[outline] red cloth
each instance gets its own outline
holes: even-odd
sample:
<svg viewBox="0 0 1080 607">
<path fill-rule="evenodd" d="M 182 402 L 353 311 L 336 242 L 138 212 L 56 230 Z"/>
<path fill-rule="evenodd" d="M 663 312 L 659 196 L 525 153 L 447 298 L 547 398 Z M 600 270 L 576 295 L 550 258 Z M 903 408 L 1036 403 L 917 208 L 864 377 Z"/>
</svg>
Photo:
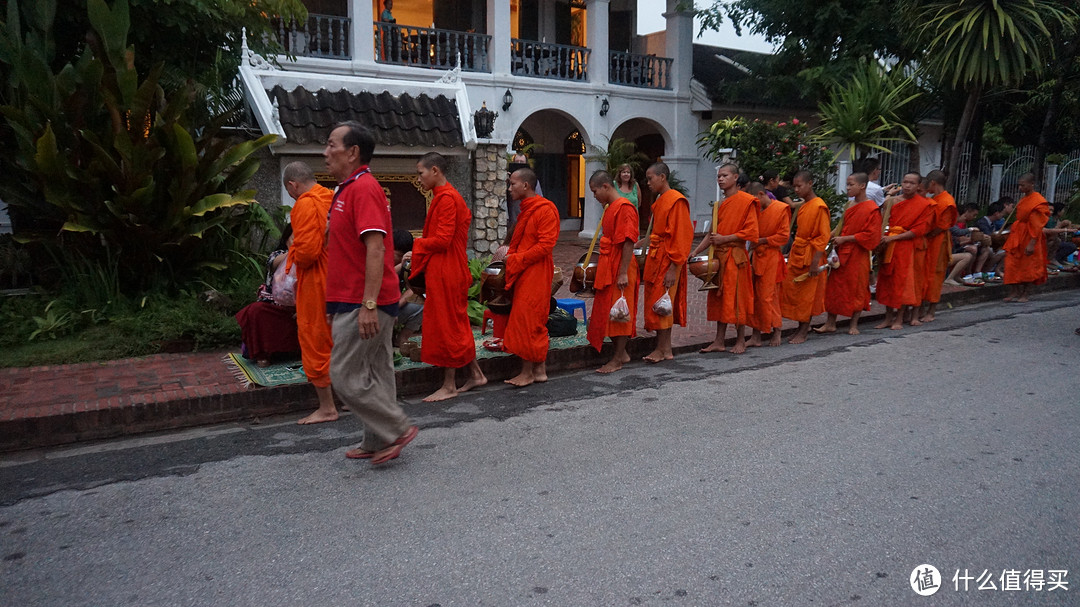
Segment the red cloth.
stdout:
<svg viewBox="0 0 1080 607">
<path fill-rule="evenodd" d="M 758 216 L 759 204 L 756 196 L 740 191 L 722 201 L 717 217 L 717 225 L 713 232 L 722 235 L 735 235 L 740 239 L 732 243 L 715 247 L 713 255 L 721 264 L 719 283 L 721 288 L 708 291 L 707 299 L 707 320 L 740 325 L 749 324 L 754 312 L 753 273 L 745 243 L 758 240 Z"/>
<path fill-rule="evenodd" d="M 398 278 L 394 271 L 392 227 L 389 204 L 381 186 L 365 165 L 339 185 L 333 200 L 329 223 L 328 256 L 328 276 L 326 290 L 326 301 L 333 302 L 361 304 L 363 300 L 366 252 L 361 236 L 366 232 L 375 231 L 383 233 L 384 255 L 381 286 L 375 302 L 379 305 L 390 305 L 398 302 L 401 295 Z"/>
<path fill-rule="evenodd" d="M 547 322 L 550 312 L 551 286 L 554 271 L 553 250 L 558 238 L 560 227 L 558 210 L 552 202 L 539 196 L 534 196 L 521 201 L 521 213 L 518 218 L 505 260 L 506 266 L 506 286 L 512 297 L 512 305 L 504 339 L 504 349 L 530 362 L 539 363 L 546 361 L 549 343 Z"/>
<path fill-rule="evenodd" d="M 425 291 L 424 320 L 421 344 L 421 359 L 424 363 L 445 368 L 461 368 L 476 359 L 475 344 L 467 311 L 468 303 L 468 291 L 473 281 L 468 265 L 466 248 L 472 216 L 462 196 L 451 184 L 435 187 L 423 229 L 423 236 L 414 242 L 412 258 L 412 276 L 425 272 Z"/>
<path fill-rule="evenodd" d="M 246 306 L 237 313 L 235 317 L 241 327 L 242 336 L 246 357 L 255 360 L 266 360 L 277 354 L 294 353 L 300 350 L 296 321 L 294 317 L 295 308 L 282 306 L 267 302 L 258 301 Z"/>
<path fill-rule="evenodd" d="M 782 326 L 782 316 L 780 304 L 780 285 L 785 275 L 785 263 L 781 249 L 789 240 L 791 207 L 782 201 L 773 201 L 759 214 L 759 239 L 763 238 L 767 239 L 766 244 L 760 244 L 752 251 L 752 260 L 755 302 L 754 311 L 750 325 L 763 333 L 771 333 L 774 329 Z"/>
<path fill-rule="evenodd" d="M 881 210 L 874 201 L 869 199 L 853 205 L 845 212 L 840 236 L 854 236 L 856 240 L 839 245 L 835 249 L 840 261 L 840 267 L 829 271 L 824 302 L 826 311 L 831 314 L 851 316 L 856 312 L 870 309 L 871 294 L 869 288 L 869 279 L 871 268 L 870 252 L 879 244 L 882 235 L 881 218 Z"/>
<path fill-rule="evenodd" d="M 921 294 L 915 279 L 915 254 L 925 255 L 925 248 L 919 249 L 919 241 L 925 242 L 925 235 L 929 230 L 935 216 L 929 200 L 917 195 L 909 199 L 902 199 L 893 204 L 889 219 L 889 230 L 891 235 L 898 235 L 908 231 L 914 232 L 916 238 L 892 242 L 886 249 L 884 259 L 879 272 L 876 292 L 878 301 L 887 307 L 895 309 L 907 305 L 921 305 Z"/>
<path fill-rule="evenodd" d="M 640 237 L 637 208 L 627 198 L 619 198 L 606 207 L 602 220 L 602 235 L 599 245 L 599 256 L 594 285 L 596 291 L 587 333 L 590 344 L 600 352 L 605 336 L 634 336 L 636 332 L 636 315 L 639 271 L 636 259 L 631 253 L 628 269 L 628 287 L 623 291 L 619 291 L 615 284 L 622 261 L 624 243 L 630 242 L 632 247 Z M 626 322 L 610 322 L 610 307 L 621 296 L 626 297 L 631 317 Z"/>
<path fill-rule="evenodd" d="M 670 328 L 675 324 L 686 326 L 686 312 L 687 278 L 686 265 L 688 256 L 693 244 L 693 224 L 690 218 L 689 204 L 685 197 L 676 190 L 670 189 L 658 197 L 651 206 L 653 219 L 644 271 L 644 329 L 651 331 Z M 666 292 L 670 294 L 674 311 L 673 315 L 662 317 L 652 312 L 652 307 Z M 671 289 L 665 289 L 663 285 L 665 275 L 671 265 L 679 266 L 676 283 Z"/>
<path fill-rule="evenodd" d="M 1050 216 L 1050 207 L 1045 198 L 1037 192 L 1032 192 L 1020 200 L 1016 208 L 1016 220 L 1010 227 L 1010 233 L 1003 248 L 1006 252 L 1004 284 L 1030 283 L 1041 284 L 1047 281 L 1046 262 L 1047 258 L 1046 239 L 1042 232 Z M 1028 256 L 1025 251 L 1032 237 L 1036 240 L 1034 254 Z"/>
<path fill-rule="evenodd" d="M 816 197 L 800 205 L 796 219 L 796 233 L 792 247 L 789 253 L 785 279 L 781 292 L 781 307 L 783 316 L 801 323 L 809 322 L 811 318 L 825 311 L 824 300 L 827 274 L 823 272 L 808 276 L 797 283 L 794 279 L 806 274 L 812 269 L 814 256 L 819 253 L 823 253 L 831 236 L 830 217 L 828 206 L 821 198 Z M 823 254 L 816 265 L 824 265 L 826 261 Z"/>
<path fill-rule="evenodd" d="M 932 228 L 941 229 L 939 233 L 932 237 L 927 238 L 926 263 L 926 268 L 922 294 L 922 300 L 927 302 L 936 303 L 940 301 L 943 282 L 947 275 L 948 267 L 952 252 L 952 242 L 950 228 L 955 224 L 958 217 L 958 212 L 953 196 L 944 191 L 934 196 L 931 200 L 935 210 L 935 222 Z"/>
<path fill-rule="evenodd" d="M 304 373 L 310 382 L 317 387 L 330 386 L 329 363 L 333 343 L 330 325 L 326 321 L 326 299 L 325 295 L 327 266 L 326 231 L 327 216 L 333 197 L 333 191 L 318 184 L 298 198 L 290 215 L 293 231 L 293 243 L 289 251 L 288 264 L 297 266 L 296 306 L 296 321 Z"/>
</svg>

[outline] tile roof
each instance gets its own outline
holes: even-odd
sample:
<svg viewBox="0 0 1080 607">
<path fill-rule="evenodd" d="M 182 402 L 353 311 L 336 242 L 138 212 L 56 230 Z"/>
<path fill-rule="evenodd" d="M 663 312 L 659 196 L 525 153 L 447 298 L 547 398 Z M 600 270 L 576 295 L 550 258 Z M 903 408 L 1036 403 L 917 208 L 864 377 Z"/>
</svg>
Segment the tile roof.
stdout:
<svg viewBox="0 0 1080 607">
<path fill-rule="evenodd" d="M 786 91 L 781 84 L 774 82 L 772 95 L 762 96 L 760 83 L 764 79 L 775 74 L 777 67 L 772 63 L 773 55 L 743 50 L 699 44 L 693 44 L 693 77 L 703 85 L 710 98 L 716 103 L 755 105 L 795 108 L 816 108 L 816 102 L 805 97 L 799 88 L 791 86 Z M 785 94 L 775 94 L 778 86 Z"/>
<path fill-rule="evenodd" d="M 324 89 L 313 92 L 301 86 L 289 92 L 279 85 L 266 92 L 272 103 L 276 102 L 280 121 L 290 144 L 325 144 L 332 126 L 345 120 L 354 120 L 372 129 L 378 144 L 430 147 L 459 147 L 463 145 L 456 101 L 441 94 L 433 98 L 425 94 L 414 97 L 406 93 L 396 97 L 387 92 L 377 93 L 366 92 L 354 93 L 344 89 L 334 92 Z"/>
</svg>

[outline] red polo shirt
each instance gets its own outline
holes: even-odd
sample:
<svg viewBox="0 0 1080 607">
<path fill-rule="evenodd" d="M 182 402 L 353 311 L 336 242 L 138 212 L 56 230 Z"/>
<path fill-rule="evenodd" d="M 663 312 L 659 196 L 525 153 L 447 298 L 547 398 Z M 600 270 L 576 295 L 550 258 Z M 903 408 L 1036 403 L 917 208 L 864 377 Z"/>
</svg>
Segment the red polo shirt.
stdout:
<svg viewBox="0 0 1080 607">
<path fill-rule="evenodd" d="M 377 306 L 396 304 L 399 300 L 398 279 L 393 270 L 393 258 L 394 252 L 390 211 L 389 204 L 381 186 L 371 174 L 367 166 L 362 166 L 337 187 L 329 214 L 328 257 L 328 268 L 326 284 L 326 302 L 357 304 L 363 303 L 367 249 L 361 238 L 368 231 L 382 232 L 385 250 L 383 259 L 381 284 L 376 300 Z"/>
</svg>

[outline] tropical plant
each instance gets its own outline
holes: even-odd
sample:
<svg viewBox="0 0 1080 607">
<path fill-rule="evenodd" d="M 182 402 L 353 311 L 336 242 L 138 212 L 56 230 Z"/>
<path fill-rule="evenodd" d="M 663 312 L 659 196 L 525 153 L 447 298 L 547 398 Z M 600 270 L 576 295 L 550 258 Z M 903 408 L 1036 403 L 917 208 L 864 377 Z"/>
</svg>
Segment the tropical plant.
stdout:
<svg viewBox="0 0 1080 607">
<path fill-rule="evenodd" d="M 468 304 L 467 311 L 471 324 L 479 326 L 483 323 L 483 315 L 486 307 L 480 300 L 481 293 L 483 272 L 490 264 L 492 259 L 491 255 L 468 259 L 468 265 L 473 281 L 468 292 Z"/>
<path fill-rule="evenodd" d="M 192 88 L 165 94 L 160 84 L 162 64 L 141 77 L 135 68 L 135 49 L 127 44 L 131 24 L 127 0 L 117 0 L 111 9 L 104 0 L 87 0 L 88 43 L 79 56 L 55 72 L 47 69 L 54 48 L 52 30 L 55 2 L 36 2 L 37 12 L 23 24 L 16 1 L 11 0 L 0 44 L 0 62 L 9 76 L 3 98 L 8 102 L 0 107 L 6 128 L 0 130 L 0 165 L 7 177 L 0 182 L 0 195 L 10 206 L 16 236 L 24 241 L 36 239 L 53 248 L 61 263 L 82 258 L 106 267 L 112 258 L 117 261 L 116 279 L 124 290 L 135 294 L 153 285 L 180 286 L 208 269 L 223 269 L 228 252 L 242 247 L 233 234 L 264 215 L 246 184 L 259 167 L 254 153 L 273 142 L 273 135 L 240 143 L 219 135 L 227 114 L 204 124 L 191 119 Z"/>
<path fill-rule="evenodd" d="M 602 147 L 590 144 L 590 152 L 605 166 L 605 170 L 614 175 L 618 168 L 624 164 L 629 165 L 635 174 L 635 179 L 642 177 L 651 159 L 643 153 L 637 150 L 636 144 L 621 138 L 608 139 L 606 146 Z"/>
<path fill-rule="evenodd" d="M 919 12 L 928 40 L 925 45 L 927 67 L 949 86 L 965 92 L 966 98 L 963 111 L 959 119 L 945 169 L 952 187 L 963 146 L 971 126 L 980 97 L 987 87 L 1019 84 L 1027 74 L 1040 74 L 1054 53 L 1048 24 L 1053 24 L 1070 33 L 1075 31 L 1071 25 L 1076 16 L 1074 10 L 1054 0 L 930 0 L 919 3 Z"/>
<path fill-rule="evenodd" d="M 893 141 L 915 143 L 916 139 L 911 128 L 900 116 L 901 109 L 922 95 L 915 88 L 913 76 L 902 76 L 900 68 L 887 71 L 875 61 L 864 61 L 855 69 L 847 81 L 834 83 L 827 100 L 819 104 L 820 126 L 814 136 L 817 143 L 838 147 L 834 161 L 846 151 L 853 162 L 865 158 L 871 150 L 892 153 L 883 143 Z"/>
</svg>

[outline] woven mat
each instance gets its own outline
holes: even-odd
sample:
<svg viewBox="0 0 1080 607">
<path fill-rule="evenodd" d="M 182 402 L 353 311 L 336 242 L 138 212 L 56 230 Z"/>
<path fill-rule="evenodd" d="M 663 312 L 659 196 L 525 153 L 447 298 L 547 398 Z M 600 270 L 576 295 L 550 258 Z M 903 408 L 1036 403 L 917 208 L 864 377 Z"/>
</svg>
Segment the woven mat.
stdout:
<svg viewBox="0 0 1080 607">
<path fill-rule="evenodd" d="M 235 367 L 234 374 L 238 379 L 249 386 L 253 384 L 261 386 L 276 386 L 307 383 L 307 379 L 303 371 L 300 360 L 288 361 L 272 364 L 266 367 L 258 367 L 254 361 L 246 359 L 238 353 L 230 353 L 225 356 L 224 361 Z"/>
<path fill-rule="evenodd" d="M 584 327 L 579 321 L 578 334 L 571 336 L 550 338 L 549 349 L 554 350 L 565 349 L 587 345 L 588 343 Z M 473 335 L 478 359 L 486 359 L 510 355 L 505 352 L 494 352 L 483 347 L 484 342 L 493 338 L 489 330 L 486 335 L 481 336 L 479 327 L 473 327 Z M 402 370 L 429 366 L 420 362 L 414 362 L 406 357 L 399 357 L 395 356 L 395 370 Z M 422 335 L 410 339 L 419 345 L 422 340 Z"/>
</svg>

